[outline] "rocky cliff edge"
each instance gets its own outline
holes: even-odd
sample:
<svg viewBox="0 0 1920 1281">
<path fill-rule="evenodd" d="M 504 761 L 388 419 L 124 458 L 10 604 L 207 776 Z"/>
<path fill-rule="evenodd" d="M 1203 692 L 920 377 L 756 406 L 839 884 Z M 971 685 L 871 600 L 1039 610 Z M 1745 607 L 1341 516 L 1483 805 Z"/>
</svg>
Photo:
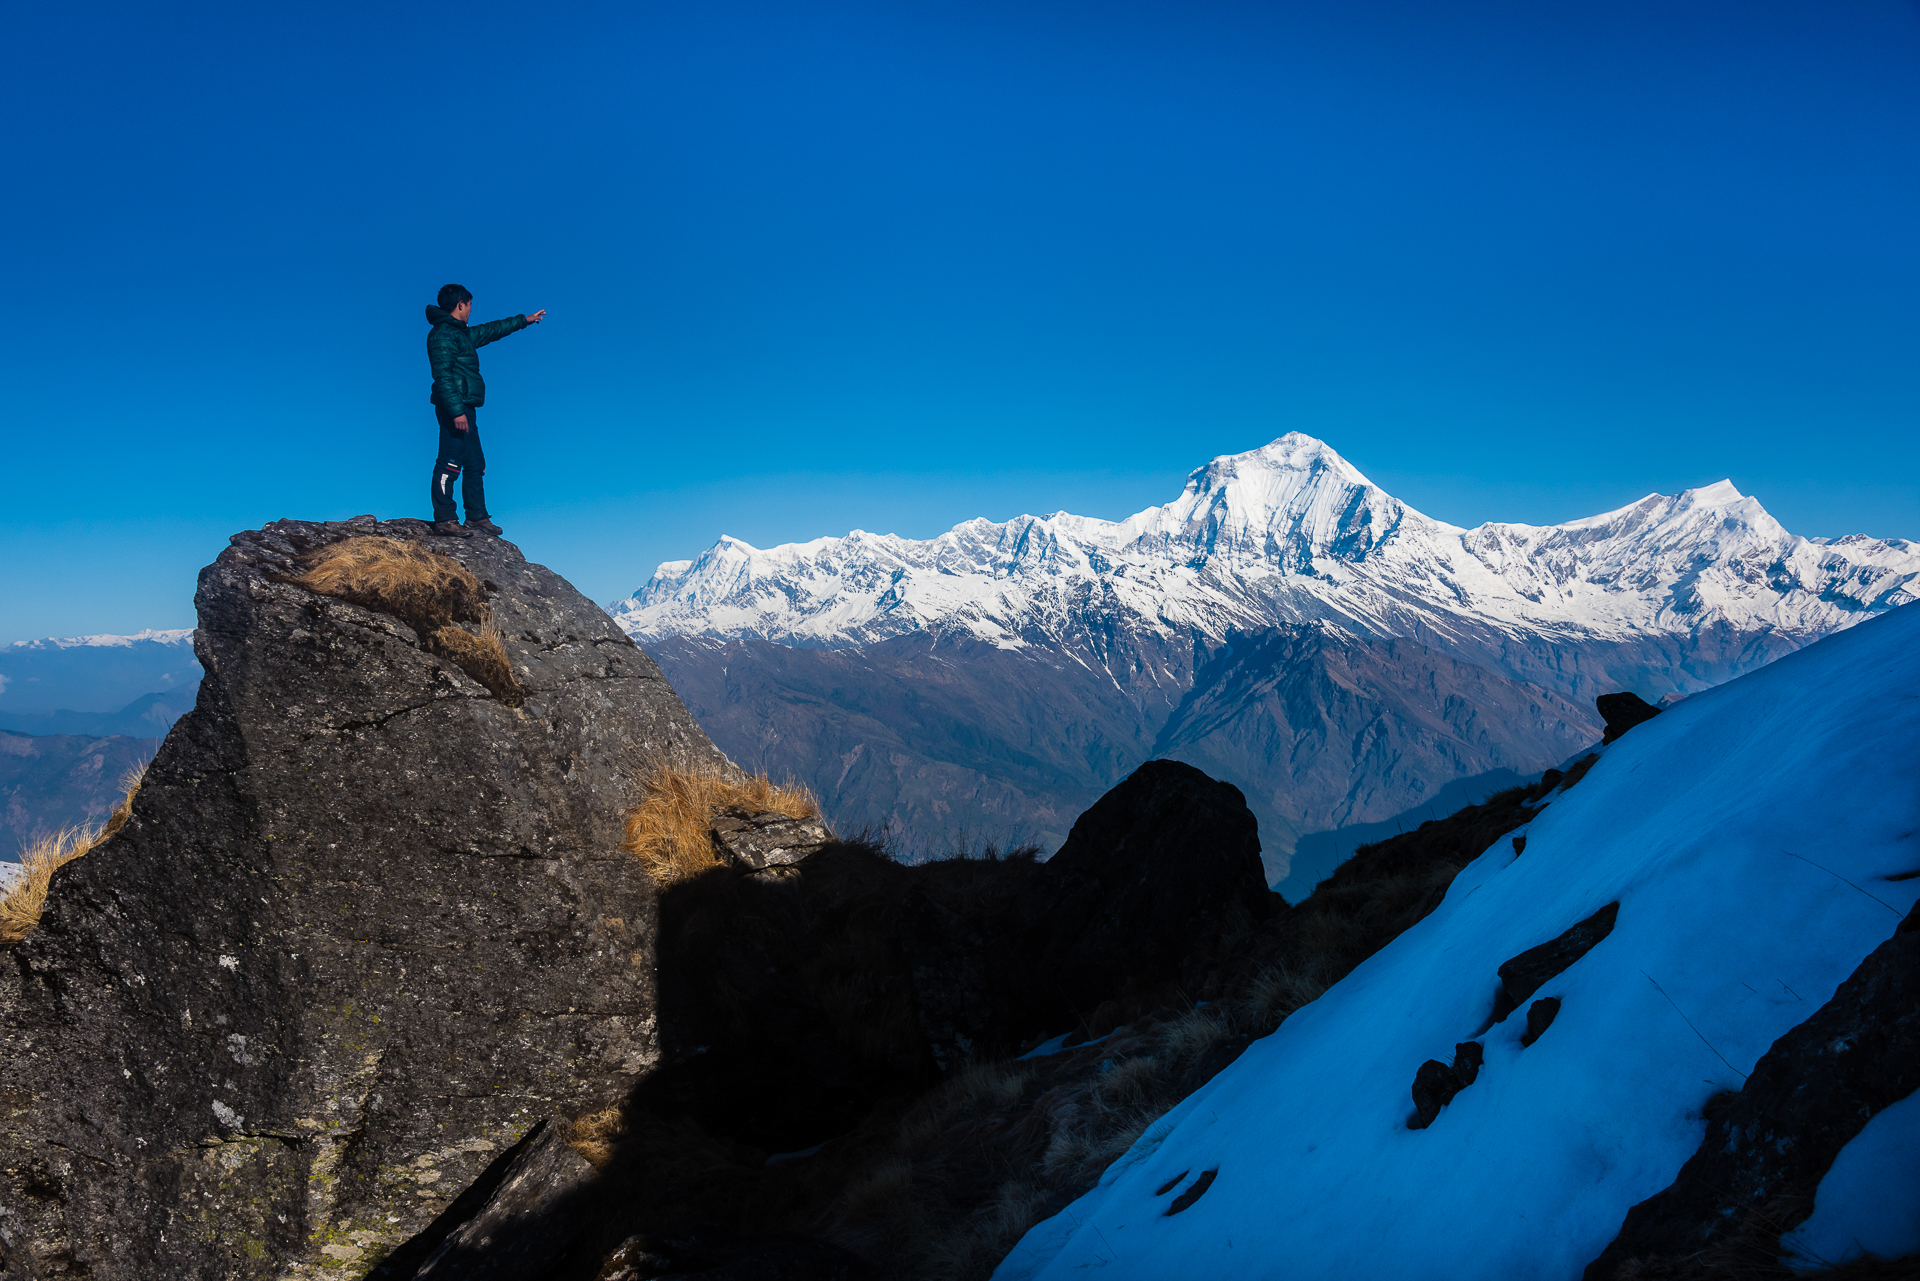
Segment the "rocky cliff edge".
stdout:
<svg viewBox="0 0 1920 1281">
<path fill-rule="evenodd" d="M 725 765 L 652 662 L 589 601 L 505 540 L 428 538 L 422 522 L 367 518 L 331 523 L 283 521 L 240 535 L 199 578 L 197 653 L 207 672 L 195 709 L 174 728 L 153 764 L 124 830 L 57 874 L 39 929 L 0 960 L 0 1074 L 8 1107 L 0 1145 L 0 1277 L 355 1278 L 438 1216 L 474 1176 L 548 1114 L 573 1114 L 619 1096 L 657 1060 L 654 891 L 619 841 L 635 768 L 649 761 Z M 455 560 L 482 590 L 437 639 L 414 611 L 390 612 L 301 585 L 324 549 L 365 537 L 388 539 Z M 468 675 L 494 632 L 512 681 Z"/>
</svg>

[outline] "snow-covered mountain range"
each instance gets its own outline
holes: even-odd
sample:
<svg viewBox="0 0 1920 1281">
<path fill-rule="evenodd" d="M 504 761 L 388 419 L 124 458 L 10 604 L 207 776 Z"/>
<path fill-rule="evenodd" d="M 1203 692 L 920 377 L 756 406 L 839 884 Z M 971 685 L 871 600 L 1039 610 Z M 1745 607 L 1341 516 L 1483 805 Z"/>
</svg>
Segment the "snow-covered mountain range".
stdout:
<svg viewBox="0 0 1920 1281">
<path fill-rule="evenodd" d="M 1117 522 L 1072 515 L 969 521 L 927 541 L 857 532 L 762 550 L 725 537 L 696 559 L 667 563 L 609 612 L 657 658 L 718 743 L 738 760 L 809 782 L 842 825 L 903 824 L 921 834 L 958 827 L 1058 844 L 1071 817 L 1146 758 L 1176 756 L 1246 791 L 1277 881 L 1297 851 L 1319 873 L 1344 849 L 1557 762 L 1599 737 L 1594 695 L 1629 688 L 1652 700 L 1705 689 L 1920 595 L 1920 546 L 1901 540 L 1796 537 L 1726 481 L 1553 526 L 1491 523 L 1467 530 L 1427 517 L 1382 491 L 1323 441 L 1293 432 L 1255 451 L 1218 458 L 1193 472 L 1178 499 Z"/>
<path fill-rule="evenodd" d="M 52 637 L 12 642 L 6 652 L 23 651 L 67 650 L 83 648 L 131 649 L 144 642 L 162 645 L 190 644 L 194 629 L 153 629 L 149 628 L 130 635 L 100 634 L 61 638 Z"/>
<path fill-rule="evenodd" d="M 159 736 L 190 705 L 203 672 L 194 654 L 192 629 L 147 630 L 131 635 L 102 635 L 22 641 L 0 646 L 0 728 L 33 734 L 67 734 Z"/>
<path fill-rule="evenodd" d="M 792 645 L 845 648 L 922 630 L 961 630 L 1001 647 L 1070 642 L 1091 614 L 1158 632 L 1223 637 L 1230 631 L 1320 620 L 1378 635 L 1409 635 L 1425 626 L 1444 633 L 1461 621 L 1516 634 L 1625 639 L 1650 631 L 1685 634 L 1716 623 L 1812 639 L 1920 595 L 1920 547 L 1867 537 L 1808 539 L 1789 534 L 1755 501 L 1725 481 L 1555 526 L 1490 523 L 1467 530 L 1429 518 L 1383 492 L 1323 441 L 1291 432 L 1259 450 L 1217 458 L 1191 474 L 1180 498 L 1117 523 L 1072 515 L 969 521 L 931 540 L 859 532 L 761 550 L 725 537 L 696 560 L 664 563 L 636 594 L 609 607 L 626 630 L 642 642 L 665 636 L 755 637 Z"/>
</svg>

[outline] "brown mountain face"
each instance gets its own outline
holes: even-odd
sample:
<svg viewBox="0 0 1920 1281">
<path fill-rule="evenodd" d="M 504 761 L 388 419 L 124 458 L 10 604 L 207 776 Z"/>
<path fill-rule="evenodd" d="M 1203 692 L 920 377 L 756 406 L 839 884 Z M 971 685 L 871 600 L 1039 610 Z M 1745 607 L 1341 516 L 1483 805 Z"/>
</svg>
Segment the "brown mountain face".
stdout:
<svg viewBox="0 0 1920 1281">
<path fill-rule="evenodd" d="M 96 827 L 105 822 L 122 797 L 128 775 L 148 763 L 160 743 L 157 738 L 63 734 L 33 736 L 0 730 L 0 858 L 15 859 L 35 842 L 70 827 Z"/>
<path fill-rule="evenodd" d="M 1262 822 L 1263 843 L 1291 855 L 1304 837 L 1386 822 L 1431 804 L 1440 818 L 1459 806 L 1442 804 L 1442 793 L 1462 780 L 1486 779 L 1486 793 L 1556 764 L 1598 737 L 1599 722 L 1591 707 L 1407 639 L 1354 636 L 1322 628 L 1306 627 L 1235 638 L 1196 672 L 1193 691 L 1159 731 L 1156 753 L 1187 761 L 1242 788 Z M 1284 877 L 1286 869 L 1271 855 L 1269 869 Z"/>
<path fill-rule="evenodd" d="M 1100 651 L 1001 648 L 973 639 L 922 633 L 848 650 L 801 649 L 757 640 L 665 639 L 647 646 L 717 744 L 738 762 L 811 785 L 841 830 L 892 825 L 911 848 L 970 834 L 976 839 L 1057 848 L 1076 814 L 1147 758 L 1182 760 L 1240 788 L 1258 817 L 1267 875 L 1280 883 L 1302 838 L 1347 830 L 1417 824 L 1426 805 L 1440 816 L 1473 799 L 1470 783 L 1490 792 L 1558 763 L 1599 738 L 1602 723 L 1589 705 L 1411 639 L 1364 637 L 1317 624 L 1210 642 L 1165 643 L 1117 636 Z M 1332 844 L 1314 845 L 1316 877 L 1330 870 Z"/>
</svg>

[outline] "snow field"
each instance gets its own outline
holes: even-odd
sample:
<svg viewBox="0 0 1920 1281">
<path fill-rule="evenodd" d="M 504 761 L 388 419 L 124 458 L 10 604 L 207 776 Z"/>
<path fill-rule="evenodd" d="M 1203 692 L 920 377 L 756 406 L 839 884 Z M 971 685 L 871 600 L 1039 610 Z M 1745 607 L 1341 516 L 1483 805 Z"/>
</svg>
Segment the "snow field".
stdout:
<svg viewBox="0 0 1920 1281">
<path fill-rule="evenodd" d="M 999 1281 L 1102 1277 L 1478 1281 L 1481 1277 L 1574 1279 L 1615 1235 L 1628 1208 L 1667 1186 L 1705 1133 L 1700 1107 L 1716 1091 L 1736 1088 L 1773 1041 L 1814 1012 L 1913 905 L 1920 882 L 1885 879 L 1919 869 L 1920 610 L 1896 610 L 1680 704 L 1616 742 L 1576 788 L 1557 795 L 1530 827 L 1524 856 L 1504 837 L 1456 879 L 1439 909 L 1265 1039 L 1154 1127 L 1085 1197 L 1027 1234 L 995 1273 Z M 1485 1033 L 1501 964 L 1618 900 L 1614 932 Z M 1407 1130 L 1415 1070 L 1471 1038 L 1484 1044 L 1486 1065 L 1426 1131 Z M 1808 1241 L 1815 1248 L 1861 1226 L 1827 1207 L 1847 1198 L 1822 1192 Z M 1564 1002 L 1556 1020 L 1532 1047 L 1519 1046 L 1527 1003 L 1551 995 Z M 1219 1176 L 1192 1206 L 1170 1217 L 1166 1210 L 1205 1170 Z M 1844 1152 L 1833 1179 L 1864 1161 L 1884 1180 L 1889 1161 L 1871 1157 L 1871 1129 L 1860 1157 Z M 1920 1201 L 1920 1181 L 1908 1182 L 1905 1204 Z"/>
</svg>

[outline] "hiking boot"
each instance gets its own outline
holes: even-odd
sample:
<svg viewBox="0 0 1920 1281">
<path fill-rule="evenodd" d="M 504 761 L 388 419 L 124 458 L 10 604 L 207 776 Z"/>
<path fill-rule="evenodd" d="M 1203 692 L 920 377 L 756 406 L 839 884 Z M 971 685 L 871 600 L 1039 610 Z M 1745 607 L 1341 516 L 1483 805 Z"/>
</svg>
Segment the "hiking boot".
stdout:
<svg viewBox="0 0 1920 1281">
<path fill-rule="evenodd" d="M 440 535 L 463 537 L 469 536 L 469 532 L 454 520 L 432 522 L 430 527 L 433 533 Z"/>
<path fill-rule="evenodd" d="M 469 530 L 497 537 L 502 535 L 503 529 L 484 516 L 477 519 L 469 518 L 464 527 Z"/>
</svg>

